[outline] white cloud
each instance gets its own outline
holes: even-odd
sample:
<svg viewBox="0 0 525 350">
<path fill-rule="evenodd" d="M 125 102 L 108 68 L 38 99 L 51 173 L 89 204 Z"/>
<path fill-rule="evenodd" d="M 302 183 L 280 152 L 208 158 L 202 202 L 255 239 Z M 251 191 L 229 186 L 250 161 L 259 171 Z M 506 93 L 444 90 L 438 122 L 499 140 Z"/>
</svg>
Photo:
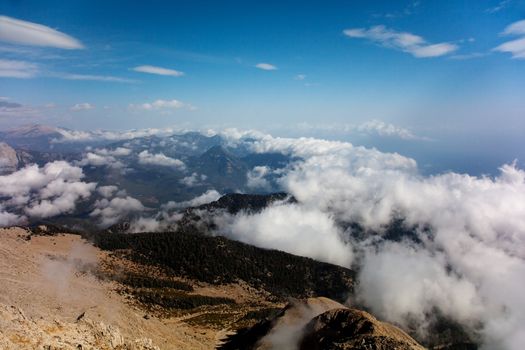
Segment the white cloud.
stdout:
<svg viewBox="0 0 525 350">
<path fill-rule="evenodd" d="M 20 103 L 8 101 L 10 100 L 6 98 L 4 99 L 0 99 L 0 117 L 18 117 L 16 118 L 33 117 L 39 113 L 38 110 L 29 106 L 20 104 Z"/>
<path fill-rule="evenodd" d="M 100 155 L 107 156 L 111 156 L 120 157 L 127 156 L 131 154 L 131 149 L 123 147 L 117 147 L 113 149 L 108 149 L 104 148 L 100 149 L 96 149 L 95 152 Z"/>
<path fill-rule="evenodd" d="M 488 8 L 484 11 L 487 13 L 496 13 L 506 8 L 510 4 L 512 0 L 501 0 L 496 6 Z"/>
<path fill-rule="evenodd" d="M 107 198 L 111 197 L 114 193 L 118 191 L 118 187 L 113 185 L 108 185 L 106 186 L 99 186 L 97 189 L 97 191 L 102 197 Z"/>
<path fill-rule="evenodd" d="M 361 28 L 347 29 L 342 32 L 347 36 L 353 38 L 363 38 L 379 44 L 385 47 L 396 49 L 408 53 L 418 58 L 437 57 L 446 55 L 457 50 L 458 46 L 454 44 L 443 42 L 445 43 L 430 44 L 420 36 L 406 32 L 399 32 L 388 28 L 382 25 L 378 25 L 367 29 Z"/>
<path fill-rule="evenodd" d="M 68 130 L 69 129 L 56 128 L 56 131 L 61 134 L 61 139 L 55 139 L 52 141 L 56 143 L 65 142 L 81 142 L 103 140 L 125 140 L 156 135 L 157 136 L 167 136 L 181 130 L 172 128 L 165 128 L 161 129 L 153 128 L 135 130 L 119 131 L 96 130 L 90 131 Z"/>
<path fill-rule="evenodd" d="M 38 73 L 38 67 L 36 64 L 24 61 L 0 59 L 0 77 L 17 78 L 31 78 L 35 77 Z"/>
<path fill-rule="evenodd" d="M 242 213 L 235 216 L 230 224 L 221 224 L 221 233 L 225 232 L 230 237 L 256 246 L 277 249 L 301 256 L 307 256 L 322 261 L 338 264 L 344 266 L 350 266 L 353 256 L 352 248 L 342 241 L 339 229 L 331 216 L 318 210 L 297 205 L 281 205 L 277 204 L 264 209 L 260 214 L 252 215 Z"/>
<path fill-rule="evenodd" d="M 267 63 L 259 63 L 254 66 L 262 70 L 272 71 L 270 70 L 275 70 L 279 69 L 275 66 L 271 64 Z"/>
<path fill-rule="evenodd" d="M 146 150 L 144 150 L 138 154 L 138 160 L 140 164 L 154 165 L 163 166 L 168 166 L 177 168 L 183 170 L 185 167 L 184 163 L 181 160 L 172 158 L 165 155 L 163 153 L 153 154 Z"/>
<path fill-rule="evenodd" d="M 73 80 L 96 81 L 114 82 L 127 83 L 133 83 L 136 81 L 135 80 L 124 78 L 112 76 L 91 75 L 81 74 L 56 74 L 56 77 L 68 80 Z"/>
<path fill-rule="evenodd" d="M 206 180 L 207 176 L 203 174 L 198 175 L 200 174 L 194 172 L 189 176 L 184 177 L 183 179 L 179 180 L 179 184 L 180 183 L 188 187 L 190 187 L 201 184 L 201 180 L 202 181 Z"/>
<path fill-rule="evenodd" d="M 89 215 L 93 217 L 98 217 L 100 221 L 99 224 L 102 227 L 108 227 L 119 222 L 122 219 L 131 214 L 141 212 L 145 210 L 145 208 L 140 201 L 135 198 L 128 196 L 123 197 L 116 197 L 110 200 L 104 198 L 96 201 L 94 205 L 95 209 Z"/>
<path fill-rule="evenodd" d="M 513 23 L 506 27 L 502 34 L 508 36 L 512 35 L 519 36 L 519 38 L 514 40 L 508 41 L 493 49 L 496 51 L 510 53 L 514 59 L 525 59 L 525 20 L 521 20 Z"/>
<path fill-rule="evenodd" d="M 406 140 L 429 140 L 425 138 L 414 135 L 410 130 L 392 124 L 377 120 L 372 120 L 359 125 L 355 128 L 357 131 L 372 134 L 376 134 L 380 136 L 395 137 Z"/>
<path fill-rule="evenodd" d="M 163 210 L 168 211 L 168 210 L 179 209 L 190 207 L 193 207 L 212 202 L 218 200 L 221 196 L 221 194 L 215 190 L 208 190 L 200 195 L 192 199 L 187 201 L 179 202 L 170 201 L 162 206 Z"/>
<path fill-rule="evenodd" d="M 171 69 L 154 66 L 148 65 L 141 65 L 143 66 L 138 66 L 133 68 L 134 71 L 139 72 L 152 74 L 159 75 L 168 76 L 179 77 L 184 75 L 184 73 L 183 72 Z"/>
<path fill-rule="evenodd" d="M 21 216 L 1 210 L 1 207 L 0 209 L 0 227 L 7 227 L 15 225 L 20 225 L 24 223 L 26 219 L 24 218 L 26 217 Z"/>
<path fill-rule="evenodd" d="M 255 166 L 252 170 L 248 171 L 247 176 L 247 187 L 254 189 L 266 190 L 270 190 L 271 186 L 269 182 L 265 177 L 271 173 L 271 169 L 266 166 Z"/>
<path fill-rule="evenodd" d="M 75 209 L 77 201 L 89 198 L 96 185 L 95 183 L 86 183 L 81 180 L 84 176 L 81 168 L 71 165 L 64 161 L 57 161 L 47 164 L 41 168 L 36 165 L 31 165 L 5 176 L 0 176 L 0 197 L 4 197 L 0 205 L 4 222 L 16 220 L 14 215 L 22 212 L 31 217 L 38 217 L 43 218 L 71 212 Z"/>
<path fill-rule="evenodd" d="M 91 166 L 99 167 L 102 166 L 108 166 L 114 168 L 123 168 L 124 164 L 115 158 L 114 156 L 110 155 L 99 154 L 95 152 L 89 152 L 84 154 L 82 159 L 77 162 L 77 165 L 82 167 Z"/>
<path fill-rule="evenodd" d="M 503 33 L 505 35 L 525 35 L 525 20 L 521 20 L 516 22 L 515 22 L 506 27 Z"/>
<path fill-rule="evenodd" d="M 359 268 L 358 296 L 377 316 L 406 326 L 410 321 L 424 329 L 437 309 L 448 318 L 458 322 L 469 331 L 480 336 L 484 348 L 521 349 L 524 337 L 525 305 L 522 295 L 525 283 L 521 277 L 525 274 L 525 171 L 512 164 L 502 166 L 498 177 L 490 178 L 448 173 L 426 177 L 419 174 L 415 161 L 397 154 L 389 154 L 344 143 L 307 138 L 289 139 L 265 135 L 248 142 L 252 150 L 259 152 L 278 152 L 302 158 L 286 169 L 279 181 L 283 189 L 298 200 L 298 204 L 279 204 L 255 214 L 244 214 L 218 221 L 218 233 L 226 232 L 233 238 L 264 247 L 275 248 L 340 264 L 350 261 Z M 403 218 L 406 226 L 414 229 L 420 243 L 407 241 L 393 242 L 382 237 L 386 228 L 394 218 Z M 366 229 L 362 236 L 356 236 L 352 226 L 345 231 L 335 223 L 356 223 Z M 310 239 L 321 249 L 308 245 Z M 334 256 L 332 245 L 339 246 Z M 296 233 L 297 225 L 302 232 Z"/>
<path fill-rule="evenodd" d="M 81 49 L 84 47 L 80 41 L 68 35 L 43 25 L 4 16 L 0 16 L 0 41 L 32 46 L 37 46 L 52 47 L 64 49 Z"/>
<path fill-rule="evenodd" d="M 181 101 L 175 99 L 169 100 L 165 100 L 159 99 L 155 101 L 150 103 L 137 104 L 139 105 L 131 104 L 128 106 L 132 109 L 145 110 L 151 111 L 149 110 L 175 110 L 183 108 L 194 109 L 191 105 L 186 104 Z"/>
<path fill-rule="evenodd" d="M 72 109 L 70 110 L 75 111 L 90 110 L 95 108 L 92 104 L 86 102 L 84 103 L 80 103 L 76 104 L 70 108 Z"/>
<path fill-rule="evenodd" d="M 299 74 L 297 75 L 296 75 L 294 79 L 297 80 L 301 80 L 301 81 L 306 79 L 306 75 L 304 74 Z"/>
</svg>

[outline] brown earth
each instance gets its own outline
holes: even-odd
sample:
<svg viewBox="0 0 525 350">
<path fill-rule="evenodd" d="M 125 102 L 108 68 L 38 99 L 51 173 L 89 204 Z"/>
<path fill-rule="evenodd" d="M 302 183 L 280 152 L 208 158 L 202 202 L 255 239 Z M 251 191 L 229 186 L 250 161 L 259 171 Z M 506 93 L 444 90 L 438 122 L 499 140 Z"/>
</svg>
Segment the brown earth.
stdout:
<svg viewBox="0 0 525 350">
<path fill-rule="evenodd" d="M 0 231 L 0 348 L 11 349 L 19 348 L 24 349 L 77 349 L 79 344 L 87 348 L 105 348 L 106 344 L 121 344 L 106 348 L 137 349 L 153 349 L 155 345 L 162 349 L 212 349 L 218 341 L 235 329 L 236 322 L 243 318 L 247 312 L 275 305 L 265 301 L 265 294 L 241 284 L 222 286 L 218 287 L 186 280 L 194 289 L 191 295 L 232 298 L 237 302 L 232 305 L 204 306 L 189 310 L 170 310 L 162 313 L 136 302 L 123 285 L 107 278 L 100 278 L 107 266 L 118 267 L 123 271 L 140 268 L 129 262 L 95 248 L 79 236 L 70 234 L 46 235 L 32 235 L 22 228 L 7 228 Z M 245 325 L 256 321 L 248 321 Z"/>
</svg>

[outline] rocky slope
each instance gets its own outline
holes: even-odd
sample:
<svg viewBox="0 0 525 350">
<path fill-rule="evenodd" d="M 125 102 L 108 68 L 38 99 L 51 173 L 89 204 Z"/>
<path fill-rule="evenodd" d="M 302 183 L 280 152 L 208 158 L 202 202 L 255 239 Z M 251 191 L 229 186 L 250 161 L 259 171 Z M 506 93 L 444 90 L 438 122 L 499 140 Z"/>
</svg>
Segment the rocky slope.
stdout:
<svg viewBox="0 0 525 350">
<path fill-rule="evenodd" d="M 19 162 L 16 151 L 10 146 L 6 143 L 0 141 L 0 175 L 3 175 L 11 173 L 17 170 Z"/>
<path fill-rule="evenodd" d="M 424 350 L 422 346 L 400 329 L 390 324 L 379 321 L 371 315 L 366 312 L 355 309 L 348 308 L 327 298 L 311 298 L 303 301 L 297 301 L 288 305 L 274 318 L 263 321 L 248 329 L 244 329 L 226 339 L 224 343 L 217 348 L 221 350 L 268 350 L 287 349 L 310 350 L 368 349 L 387 350 L 393 349 L 404 350 Z"/>
<path fill-rule="evenodd" d="M 22 310 L 14 306 L 0 305 L 0 349 L 6 350 L 25 349 L 67 350 L 90 349 L 108 350 L 112 349 L 127 350 L 160 350 L 153 343 L 151 339 L 143 338 L 132 340 L 124 338 L 119 329 L 101 322 L 96 322 L 82 316 L 74 322 L 66 322 L 55 319 L 32 319 L 27 317 Z"/>
</svg>

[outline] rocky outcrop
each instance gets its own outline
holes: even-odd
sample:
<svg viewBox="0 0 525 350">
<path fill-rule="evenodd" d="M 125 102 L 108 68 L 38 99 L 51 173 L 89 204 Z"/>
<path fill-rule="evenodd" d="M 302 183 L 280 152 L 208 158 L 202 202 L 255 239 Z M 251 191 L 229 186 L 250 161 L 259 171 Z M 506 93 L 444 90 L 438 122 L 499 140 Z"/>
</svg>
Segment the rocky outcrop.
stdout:
<svg viewBox="0 0 525 350">
<path fill-rule="evenodd" d="M 22 310 L 13 306 L 0 305 L 0 349 L 9 350 L 14 349 L 65 350 L 111 349 L 126 350 L 159 350 L 150 339 L 142 338 L 133 340 L 125 339 L 117 328 L 100 322 L 96 322 L 84 317 L 79 318 L 75 323 L 56 320 L 46 320 L 42 319 L 34 320 L 26 317 Z"/>
<path fill-rule="evenodd" d="M 18 168 L 19 161 L 17 156 L 17 152 L 10 146 L 6 143 L 0 141 L 0 175 L 4 175 L 9 174 L 17 170 Z"/>
<path fill-rule="evenodd" d="M 423 350 L 424 348 L 402 330 L 390 324 L 379 321 L 371 315 L 364 311 L 348 308 L 332 300 L 320 297 L 294 302 L 285 307 L 275 318 L 262 321 L 249 329 L 240 330 L 237 334 L 230 336 L 218 349 L 227 350 L 240 349 L 267 350 L 290 349 L 307 350 L 333 350 L 352 349 L 375 350 Z"/>
<path fill-rule="evenodd" d="M 423 350 L 424 348 L 408 335 L 398 328 L 390 324 L 379 321 L 374 317 L 368 313 L 357 309 L 341 308 L 327 311 L 313 318 L 303 329 L 303 336 L 299 343 L 299 350 L 322 350 L 365 349 L 388 350 L 392 349 L 405 350 Z"/>
</svg>

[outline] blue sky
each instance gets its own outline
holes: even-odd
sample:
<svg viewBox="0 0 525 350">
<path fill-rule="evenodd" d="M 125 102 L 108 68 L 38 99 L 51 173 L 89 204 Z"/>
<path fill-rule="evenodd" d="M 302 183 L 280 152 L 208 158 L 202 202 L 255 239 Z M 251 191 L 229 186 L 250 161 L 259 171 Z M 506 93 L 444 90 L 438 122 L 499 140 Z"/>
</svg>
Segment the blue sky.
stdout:
<svg viewBox="0 0 525 350">
<path fill-rule="evenodd" d="M 0 61 L 0 128 L 35 122 L 82 129 L 121 129 L 168 126 L 257 128 L 284 135 L 308 135 L 347 139 L 357 143 L 412 155 L 424 166 L 421 158 L 457 157 L 460 164 L 468 156 L 494 165 L 522 156 L 525 112 L 525 21 L 525 2 L 516 0 L 490 1 L 194 1 L 11 1 L 0 1 Z"/>
</svg>

